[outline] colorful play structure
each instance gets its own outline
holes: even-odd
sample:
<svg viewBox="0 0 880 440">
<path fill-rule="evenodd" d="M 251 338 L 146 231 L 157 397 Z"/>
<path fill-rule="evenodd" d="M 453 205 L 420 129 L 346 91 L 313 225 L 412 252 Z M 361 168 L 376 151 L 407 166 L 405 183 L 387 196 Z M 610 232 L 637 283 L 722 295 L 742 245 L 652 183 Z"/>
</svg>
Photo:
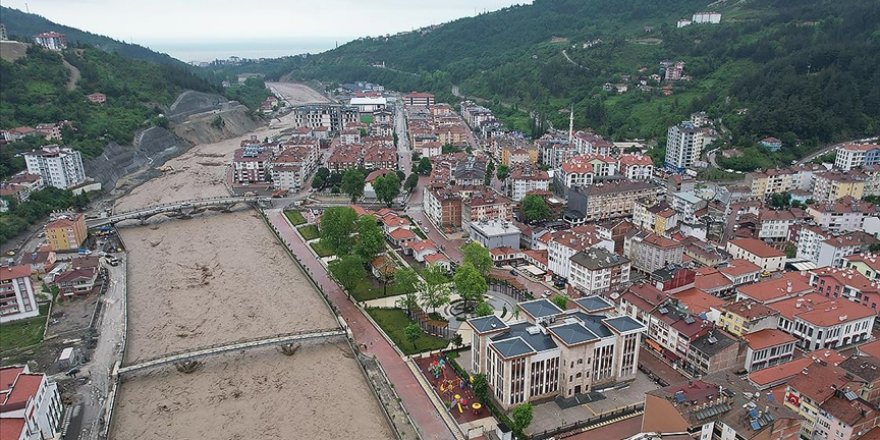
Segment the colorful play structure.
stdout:
<svg viewBox="0 0 880 440">
<path fill-rule="evenodd" d="M 439 394 L 444 401 L 450 402 L 449 411 L 458 410 L 459 414 L 463 414 L 465 409 L 470 408 L 476 416 L 483 406 L 480 403 L 475 401 L 469 403 L 468 399 L 462 395 L 469 387 L 473 382 L 473 376 L 469 376 L 467 382 L 454 373 L 447 375 L 447 361 L 445 356 L 441 355 L 430 363 L 428 369 L 433 378 Z"/>
</svg>

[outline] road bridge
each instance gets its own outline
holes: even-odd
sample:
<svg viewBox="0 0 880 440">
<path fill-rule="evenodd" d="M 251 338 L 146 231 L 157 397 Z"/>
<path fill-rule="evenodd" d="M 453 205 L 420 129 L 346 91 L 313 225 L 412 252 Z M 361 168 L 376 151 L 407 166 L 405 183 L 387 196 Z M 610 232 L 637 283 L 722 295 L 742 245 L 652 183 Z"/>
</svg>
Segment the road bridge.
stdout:
<svg viewBox="0 0 880 440">
<path fill-rule="evenodd" d="M 267 197 L 251 196 L 237 196 L 233 197 L 220 197 L 190 200 L 169 203 L 128 211 L 116 213 L 103 218 L 86 219 L 87 228 L 98 228 L 104 226 L 110 226 L 126 220 L 138 220 L 143 222 L 156 215 L 162 214 L 177 218 L 188 218 L 196 214 L 209 210 L 227 212 L 240 204 L 252 204 L 267 205 L 271 203 L 271 199 Z"/>
<path fill-rule="evenodd" d="M 347 331 L 338 328 L 312 330 L 276 335 L 268 337 L 237 341 L 232 343 L 218 344 L 203 348 L 177 352 L 158 358 L 151 359 L 132 365 L 119 367 L 114 373 L 119 376 L 136 372 L 160 367 L 171 364 L 184 365 L 203 358 L 214 356 L 229 352 L 245 350 L 271 345 L 286 346 L 290 344 L 305 342 L 323 342 L 334 341 L 345 337 Z"/>
</svg>

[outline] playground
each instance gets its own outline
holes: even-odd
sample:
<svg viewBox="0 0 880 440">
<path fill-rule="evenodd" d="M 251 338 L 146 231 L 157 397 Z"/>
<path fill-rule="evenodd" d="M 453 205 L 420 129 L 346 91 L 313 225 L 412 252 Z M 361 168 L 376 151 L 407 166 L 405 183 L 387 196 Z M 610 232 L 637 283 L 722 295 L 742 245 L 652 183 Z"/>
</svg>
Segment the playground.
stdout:
<svg viewBox="0 0 880 440">
<path fill-rule="evenodd" d="M 474 395 L 470 382 L 470 378 L 462 378 L 457 375 L 456 370 L 449 364 L 454 361 L 443 354 L 436 354 L 428 357 L 414 359 L 422 374 L 432 386 L 434 391 L 444 403 L 456 422 L 461 425 L 491 416 L 489 410 L 483 406 Z"/>
</svg>

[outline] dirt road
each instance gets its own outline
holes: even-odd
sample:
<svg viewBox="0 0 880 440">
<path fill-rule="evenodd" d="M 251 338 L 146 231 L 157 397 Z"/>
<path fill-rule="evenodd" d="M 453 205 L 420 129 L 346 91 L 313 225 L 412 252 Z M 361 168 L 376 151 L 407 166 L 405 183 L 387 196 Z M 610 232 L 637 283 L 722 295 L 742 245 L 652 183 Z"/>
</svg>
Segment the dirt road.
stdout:
<svg viewBox="0 0 880 440">
<path fill-rule="evenodd" d="M 332 102 L 325 96 L 304 84 L 287 82 L 266 82 L 267 87 L 279 94 L 286 100 L 289 106 L 294 106 L 306 104 Z"/>
</svg>

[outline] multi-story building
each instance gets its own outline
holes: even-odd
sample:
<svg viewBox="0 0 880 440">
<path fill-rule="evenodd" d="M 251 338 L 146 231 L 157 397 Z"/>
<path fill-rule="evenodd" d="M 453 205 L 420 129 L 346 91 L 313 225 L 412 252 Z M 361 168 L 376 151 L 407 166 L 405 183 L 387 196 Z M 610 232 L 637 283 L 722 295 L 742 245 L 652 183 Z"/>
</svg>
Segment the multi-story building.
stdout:
<svg viewBox="0 0 880 440">
<path fill-rule="evenodd" d="M 512 222 L 499 219 L 492 219 L 473 222 L 469 224 L 470 228 L 470 239 L 478 242 L 489 250 L 503 247 L 515 249 L 519 249 L 522 232 Z"/>
<path fill-rule="evenodd" d="M 865 219 L 875 213 L 876 208 L 873 204 L 853 198 L 854 197 L 847 196 L 830 203 L 815 204 L 807 206 L 807 212 L 819 227 L 835 233 L 850 231 L 863 231 Z"/>
<path fill-rule="evenodd" d="M 858 167 L 880 164 L 880 145 L 874 144 L 850 144 L 841 145 L 837 150 L 834 165 L 834 167 L 844 171 L 848 171 Z"/>
<path fill-rule="evenodd" d="M 724 331 L 714 329 L 702 334 L 691 340 L 686 355 L 682 360 L 682 368 L 690 374 L 701 377 L 723 371 L 738 370 L 742 368 L 743 364 L 744 352 L 740 347 L 741 343 Z"/>
<path fill-rule="evenodd" d="M 319 142 L 312 138 L 299 138 L 282 146 L 283 150 L 271 159 L 271 172 L 273 185 L 276 189 L 299 190 L 304 186 L 308 179 L 317 168 L 320 159 Z"/>
<path fill-rule="evenodd" d="M 788 168 L 767 170 L 763 172 L 752 172 L 747 175 L 746 182 L 750 187 L 752 197 L 759 198 L 763 198 L 772 194 L 777 193 L 797 191 L 811 191 L 813 176 L 818 169 L 812 166 L 802 165 Z"/>
<path fill-rule="evenodd" d="M 651 198 L 647 200 L 639 200 L 634 204 L 633 217 L 633 223 L 640 228 L 652 231 L 660 235 L 666 236 L 670 230 L 674 229 L 678 224 L 678 213 L 666 202 L 655 203 Z"/>
<path fill-rule="evenodd" d="M 550 188 L 550 178 L 548 172 L 538 169 L 535 165 L 516 165 L 511 171 L 507 183 L 507 195 L 515 202 L 520 202 L 530 191 L 548 191 Z"/>
<path fill-rule="evenodd" d="M 728 373 L 720 373 L 685 383 L 673 385 L 646 393 L 641 431 L 666 434 L 670 438 L 679 433 L 681 438 L 718 439 L 738 439 L 757 440 L 761 439 L 788 440 L 797 439 L 801 428 L 801 419 L 779 401 L 753 397 L 759 395 L 758 390 L 745 381 L 727 379 Z"/>
<path fill-rule="evenodd" d="M 58 389 L 57 384 L 44 374 L 31 373 L 27 365 L 22 366 L 11 366 L 0 369 L 0 430 L 3 434 L 4 439 L 34 440 L 39 439 L 53 439 L 61 437 L 63 407 Z"/>
<path fill-rule="evenodd" d="M 462 198 L 456 191 L 446 188 L 434 189 L 424 188 L 423 204 L 426 214 L 436 226 L 443 228 L 460 228 L 462 225 Z"/>
<path fill-rule="evenodd" d="M 67 44 L 65 35 L 57 32 L 45 32 L 34 35 L 33 39 L 35 44 L 42 46 L 51 50 L 60 51 L 67 47 Z"/>
<path fill-rule="evenodd" d="M 604 248 L 598 247 L 589 249 L 577 253 L 571 256 L 569 283 L 572 288 L 569 292 L 577 296 L 589 296 L 603 293 L 629 282 L 630 270 L 630 261 L 624 257 L 609 251 Z"/>
<path fill-rule="evenodd" d="M 24 154 L 28 173 L 40 175 L 45 185 L 65 189 L 77 186 L 85 181 L 85 175 L 80 152 L 70 148 L 51 145 Z"/>
<path fill-rule="evenodd" d="M 667 149 L 665 159 L 665 166 L 678 171 L 682 171 L 686 168 L 693 166 L 694 162 L 699 160 L 704 145 L 703 132 L 688 121 L 686 121 L 669 128 L 667 134 Z"/>
<path fill-rule="evenodd" d="M 564 216 L 564 220 L 572 224 L 580 224 L 586 222 L 596 221 L 633 216 L 635 202 L 642 199 L 656 199 L 659 188 L 649 181 L 615 180 L 576 188 L 568 193 L 568 210 Z"/>
<path fill-rule="evenodd" d="M 732 240 L 727 243 L 726 250 L 733 258 L 746 260 L 760 267 L 764 272 L 772 272 L 781 271 L 785 265 L 786 257 L 784 252 L 778 249 L 772 247 L 760 240 L 749 238 L 742 238 Z"/>
<path fill-rule="evenodd" d="M 618 157 L 618 162 L 617 167 L 621 175 L 628 179 L 637 180 L 645 180 L 653 178 L 654 167 L 652 159 L 648 156 L 640 154 L 623 154 Z"/>
<path fill-rule="evenodd" d="M 768 305 L 779 301 L 797 296 L 802 296 L 814 291 L 813 287 L 809 283 L 809 277 L 799 272 L 786 272 L 782 276 L 775 278 L 770 278 L 756 283 L 743 285 L 736 288 L 736 300 L 752 300 L 758 303 Z"/>
<path fill-rule="evenodd" d="M 865 184 L 865 177 L 862 173 L 847 172 L 836 170 L 823 173 L 816 173 L 813 180 L 812 197 L 816 204 L 823 204 L 832 203 L 845 197 L 850 197 L 854 199 L 860 199 L 864 196 Z"/>
<path fill-rule="evenodd" d="M 750 372 L 772 367 L 792 360 L 797 340 L 792 335 L 777 329 L 770 328 L 760 330 L 743 335 L 747 345 L 744 368 Z"/>
<path fill-rule="evenodd" d="M 798 347 L 807 351 L 823 348 L 841 348 L 866 340 L 870 338 L 876 311 L 863 305 L 844 299 L 827 298 L 814 292 L 803 296 L 788 298 L 768 305 L 780 312 L 778 328 L 789 333 L 798 338 Z"/>
<path fill-rule="evenodd" d="M 85 221 L 85 216 L 81 212 L 61 215 L 56 217 L 45 225 L 44 230 L 47 242 L 51 250 L 56 252 L 71 251 L 78 250 L 87 237 L 88 233 Z"/>
<path fill-rule="evenodd" d="M 697 196 L 694 192 L 686 191 L 672 193 L 671 203 L 672 207 L 678 214 L 679 221 L 684 223 L 693 224 L 698 221 L 696 214 L 699 211 L 705 208 L 708 204 L 706 200 Z"/>
<path fill-rule="evenodd" d="M 360 116 L 357 107 L 345 106 L 337 104 L 311 104 L 294 107 L 293 111 L 295 127 L 306 127 L 314 129 L 321 127 L 334 131 L 340 131 L 352 123 L 359 122 Z"/>
<path fill-rule="evenodd" d="M 618 167 L 618 162 L 612 157 L 602 155 L 591 154 L 574 156 L 565 160 L 555 172 L 554 177 L 554 183 L 556 191 L 565 196 L 571 190 L 575 188 L 590 185 L 597 181 L 617 175 Z"/>
<path fill-rule="evenodd" d="M 612 304 L 594 295 L 576 300 L 577 308 L 563 311 L 544 298 L 518 304 L 525 320 L 506 323 L 494 316 L 469 319 L 468 324 L 473 330 L 471 371 L 486 375 L 492 397 L 505 409 L 527 402 L 556 397 L 570 398 L 586 393 L 601 385 L 632 380 L 636 377 L 641 336 L 646 327 L 629 317 L 615 316 Z"/>
<path fill-rule="evenodd" d="M 819 438 L 823 439 L 832 438 L 843 438 L 843 431 L 849 431 L 835 422 L 832 428 L 830 411 L 822 411 L 823 404 L 832 400 L 839 393 L 844 396 L 848 388 L 854 385 L 842 368 L 823 362 L 815 362 L 805 367 L 800 374 L 789 380 L 785 390 L 784 405 L 805 419 L 800 438 Z M 826 436 L 822 434 L 835 429 L 839 435 Z M 823 424 L 817 426 L 821 419 Z"/>
<path fill-rule="evenodd" d="M 512 220 L 513 208 L 513 204 L 510 199 L 498 193 L 493 189 L 481 187 L 479 191 L 472 192 L 469 198 L 464 201 L 462 205 L 462 224 L 468 224 L 479 221 L 498 220 L 510 222 Z"/>
<path fill-rule="evenodd" d="M 39 316 L 39 309 L 35 299 L 33 286 L 30 278 L 31 268 L 27 265 L 0 267 L 0 322 L 6 322 Z"/>
<path fill-rule="evenodd" d="M 548 269 L 554 274 L 562 278 L 570 278 L 571 257 L 577 253 L 597 246 L 613 253 L 614 245 L 609 232 L 592 225 L 584 225 L 565 230 L 557 231 L 550 234 L 550 238 L 547 242 L 548 258 Z"/>
<path fill-rule="evenodd" d="M 425 107 L 435 105 L 435 98 L 433 94 L 421 92 L 414 92 L 416 91 L 404 95 L 403 100 L 404 104 L 410 106 L 421 106 Z"/>
<path fill-rule="evenodd" d="M 845 267 L 856 270 L 870 280 L 875 281 L 880 281 L 880 258 L 877 254 L 871 253 L 867 253 L 863 254 L 856 254 L 846 257 L 846 262 Z"/>
<path fill-rule="evenodd" d="M 233 166 L 233 178 L 234 182 L 243 184 L 256 183 L 264 183 L 269 181 L 271 177 L 271 162 L 272 154 L 268 149 L 260 147 L 246 147 L 235 150 L 232 164 Z"/>
<path fill-rule="evenodd" d="M 718 322 L 718 326 L 738 337 L 748 334 L 770 329 L 777 329 L 779 312 L 765 305 L 750 299 L 743 299 L 734 301 L 723 306 Z"/>
<path fill-rule="evenodd" d="M 811 285 L 815 288 L 816 292 L 828 298 L 844 298 L 871 308 L 876 314 L 880 297 L 880 285 L 866 277 L 854 269 L 848 268 L 822 267 L 809 272 Z"/>
<path fill-rule="evenodd" d="M 758 227 L 756 232 L 757 238 L 764 241 L 781 242 L 789 241 L 792 226 L 798 223 L 800 219 L 799 215 L 791 210 L 778 210 L 762 209 L 758 216 Z"/>
<path fill-rule="evenodd" d="M 721 14 L 717 12 L 698 12 L 692 15 L 692 22 L 695 24 L 716 24 L 720 23 L 721 18 Z"/>
<path fill-rule="evenodd" d="M 635 229 L 626 236 L 624 243 L 624 253 L 632 262 L 632 267 L 646 273 L 650 273 L 672 264 L 681 264 L 683 260 L 684 247 L 681 243 L 661 236 L 655 233 Z"/>
</svg>

